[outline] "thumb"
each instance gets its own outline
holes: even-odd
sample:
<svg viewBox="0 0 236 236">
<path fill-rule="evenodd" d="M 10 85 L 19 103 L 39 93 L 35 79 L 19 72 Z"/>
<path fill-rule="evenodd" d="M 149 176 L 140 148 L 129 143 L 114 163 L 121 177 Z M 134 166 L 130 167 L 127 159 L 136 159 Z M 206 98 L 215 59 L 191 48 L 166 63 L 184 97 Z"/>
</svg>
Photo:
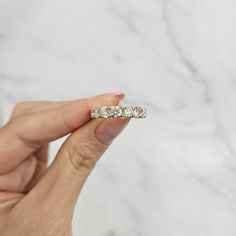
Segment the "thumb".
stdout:
<svg viewBox="0 0 236 236">
<path fill-rule="evenodd" d="M 37 206 L 41 206 L 50 211 L 49 215 L 54 215 L 54 217 L 66 216 L 67 220 L 71 220 L 73 215 L 73 211 L 78 197 L 87 178 L 98 160 L 113 141 L 125 127 L 129 121 L 128 119 L 96 119 L 89 122 L 79 129 L 74 132 L 65 142 L 59 151 L 54 161 L 43 178 L 41 180 L 31 191 L 25 198 L 31 198 Z"/>
</svg>

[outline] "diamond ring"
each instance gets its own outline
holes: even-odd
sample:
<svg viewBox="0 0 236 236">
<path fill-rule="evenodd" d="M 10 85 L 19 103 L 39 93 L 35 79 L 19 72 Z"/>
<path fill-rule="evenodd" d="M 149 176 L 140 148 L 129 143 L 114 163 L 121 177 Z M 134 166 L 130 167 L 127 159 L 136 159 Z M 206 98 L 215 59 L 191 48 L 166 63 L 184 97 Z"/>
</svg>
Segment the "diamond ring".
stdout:
<svg viewBox="0 0 236 236">
<path fill-rule="evenodd" d="M 145 118 L 146 116 L 146 109 L 141 107 L 135 106 L 103 106 L 101 107 L 93 107 L 91 110 L 91 116 L 93 119 L 100 118 Z"/>
</svg>

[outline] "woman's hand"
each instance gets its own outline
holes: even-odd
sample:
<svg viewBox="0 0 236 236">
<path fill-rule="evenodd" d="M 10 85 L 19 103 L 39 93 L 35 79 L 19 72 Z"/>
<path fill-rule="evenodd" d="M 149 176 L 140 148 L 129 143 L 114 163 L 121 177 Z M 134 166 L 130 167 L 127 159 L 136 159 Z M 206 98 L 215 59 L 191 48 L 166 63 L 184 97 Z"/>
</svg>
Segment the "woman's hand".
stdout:
<svg viewBox="0 0 236 236">
<path fill-rule="evenodd" d="M 122 93 L 101 95 L 93 98 L 69 102 L 28 102 L 20 104 L 16 107 L 9 122 L 5 126 L 0 129 L 0 236 L 27 236 L 72 235 L 71 225 L 75 204 L 82 188 L 88 176 L 98 160 L 114 139 L 128 123 L 128 119 L 109 119 L 105 120 L 101 119 L 90 120 L 90 110 L 92 106 L 113 105 L 117 105 L 124 96 Z M 62 137 L 68 134 L 70 134 L 58 152 L 54 161 L 51 166 L 47 168 L 48 150 L 49 143 Z"/>
</svg>

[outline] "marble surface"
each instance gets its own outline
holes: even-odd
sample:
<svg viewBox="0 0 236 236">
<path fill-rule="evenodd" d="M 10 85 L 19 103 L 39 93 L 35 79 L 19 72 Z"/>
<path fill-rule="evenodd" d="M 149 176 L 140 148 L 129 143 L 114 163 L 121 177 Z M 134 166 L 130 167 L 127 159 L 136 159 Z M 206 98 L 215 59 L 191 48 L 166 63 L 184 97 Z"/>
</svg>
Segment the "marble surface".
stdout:
<svg viewBox="0 0 236 236">
<path fill-rule="evenodd" d="M 134 121 L 104 156 L 88 181 L 76 210 L 74 222 L 74 235 L 93 236 L 236 236 L 236 45 L 236 2 L 232 0 L 84 0 L 77 1 L 73 0 L 0 0 L 0 96 L 3 118 L 6 121 L 14 104 L 22 100 L 43 99 L 58 100 L 79 98 L 109 91 L 123 91 L 128 95 L 125 103 L 145 105 L 148 109 L 148 118 L 140 121 Z M 62 141 L 53 144 L 51 153 L 52 158 Z"/>
</svg>

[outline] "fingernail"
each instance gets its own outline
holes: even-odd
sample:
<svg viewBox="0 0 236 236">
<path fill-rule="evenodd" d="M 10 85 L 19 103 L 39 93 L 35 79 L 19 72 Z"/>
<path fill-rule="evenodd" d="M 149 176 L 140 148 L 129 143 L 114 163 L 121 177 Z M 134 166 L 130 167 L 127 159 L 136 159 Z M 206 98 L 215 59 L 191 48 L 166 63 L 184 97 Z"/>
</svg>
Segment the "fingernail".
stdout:
<svg viewBox="0 0 236 236">
<path fill-rule="evenodd" d="M 107 93 L 99 95 L 100 96 L 109 96 L 120 97 L 118 98 L 122 99 L 126 96 L 125 95 L 123 92 L 110 92 L 112 93 Z"/>
<path fill-rule="evenodd" d="M 115 105 L 118 105 L 121 101 L 122 100 L 125 98 L 125 94 L 123 93 L 117 93 L 113 96 L 115 97 L 114 102 Z"/>
<path fill-rule="evenodd" d="M 98 141 L 99 141 L 104 144 L 109 145 L 122 131 L 127 125 L 129 123 L 129 119 L 105 119 L 95 130 L 94 134 Z"/>
<path fill-rule="evenodd" d="M 124 99 L 125 95 L 124 93 L 116 93 L 115 97 L 116 96 L 120 98 L 120 100 Z"/>
</svg>

